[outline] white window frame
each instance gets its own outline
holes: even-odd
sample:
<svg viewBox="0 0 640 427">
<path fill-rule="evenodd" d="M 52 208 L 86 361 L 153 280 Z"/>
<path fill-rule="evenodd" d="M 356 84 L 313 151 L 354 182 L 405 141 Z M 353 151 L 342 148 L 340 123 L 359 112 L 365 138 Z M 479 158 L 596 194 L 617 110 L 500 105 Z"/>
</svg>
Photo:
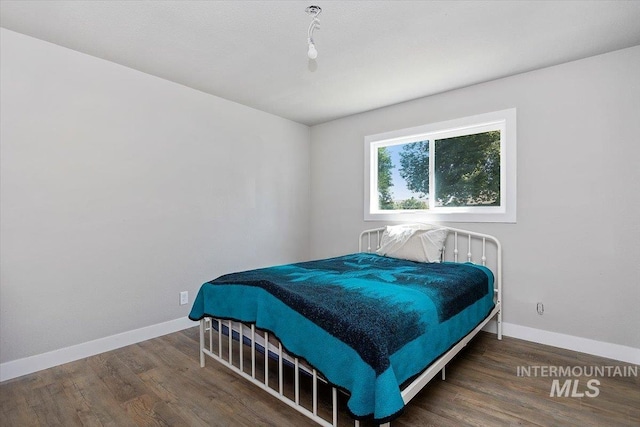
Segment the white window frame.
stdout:
<svg viewBox="0 0 640 427">
<path fill-rule="evenodd" d="M 364 221 L 423 221 L 432 222 L 436 221 L 463 222 L 493 222 L 516 223 L 516 108 L 503 110 L 415 127 L 366 136 L 364 143 L 364 182 L 365 186 L 364 199 Z M 501 130 L 500 157 L 500 189 L 501 201 L 500 206 L 482 206 L 436 207 L 434 190 L 429 192 L 429 210 L 381 210 L 378 205 L 377 164 L 379 147 L 401 144 L 426 140 L 430 140 L 430 153 L 434 153 L 435 140 L 485 132 L 491 130 Z M 430 172 L 434 173 L 434 156 L 430 156 Z M 434 180 L 430 178 L 430 186 L 434 186 Z"/>
</svg>

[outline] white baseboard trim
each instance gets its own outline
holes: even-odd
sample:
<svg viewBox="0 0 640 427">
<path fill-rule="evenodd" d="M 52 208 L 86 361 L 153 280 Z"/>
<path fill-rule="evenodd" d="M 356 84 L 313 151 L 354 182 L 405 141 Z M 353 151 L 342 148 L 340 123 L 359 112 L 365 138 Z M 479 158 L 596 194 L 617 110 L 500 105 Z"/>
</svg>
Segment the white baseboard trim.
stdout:
<svg viewBox="0 0 640 427">
<path fill-rule="evenodd" d="M 617 344 L 609 343 L 553 332 L 503 322 L 503 335 L 528 341 L 570 350 L 575 351 L 628 363 L 636 364 L 640 365 L 640 349 Z M 496 321 L 488 323 L 484 330 L 493 333 L 497 333 Z"/>
<path fill-rule="evenodd" d="M 0 382 L 8 380 L 98 354 L 189 328 L 198 324 L 185 317 L 103 338 L 45 353 L 0 364 Z M 580 352 L 621 361 L 640 365 L 640 349 L 578 337 L 503 322 L 503 335 L 524 340 Z M 490 322 L 483 330 L 493 333 L 497 333 L 496 322 Z"/>
<path fill-rule="evenodd" d="M 84 358 L 133 344 L 192 327 L 198 324 L 185 317 L 137 329 L 76 345 L 0 364 L 0 382 Z"/>
</svg>

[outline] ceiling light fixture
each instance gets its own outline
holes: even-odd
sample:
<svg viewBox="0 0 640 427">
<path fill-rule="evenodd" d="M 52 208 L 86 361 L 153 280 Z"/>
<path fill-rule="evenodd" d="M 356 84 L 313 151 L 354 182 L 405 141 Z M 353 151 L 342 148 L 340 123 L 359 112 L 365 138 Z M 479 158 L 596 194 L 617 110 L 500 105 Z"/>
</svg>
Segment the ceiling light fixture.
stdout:
<svg viewBox="0 0 640 427">
<path fill-rule="evenodd" d="M 323 11 L 319 6 L 311 5 L 313 6 L 308 6 L 305 10 L 307 14 L 308 14 L 314 17 L 309 27 L 308 32 L 308 39 L 307 37 L 308 45 L 308 50 L 307 54 L 309 59 L 316 60 L 318 53 L 315 47 L 315 44 L 313 38 L 313 33 L 315 29 L 320 29 L 320 22 L 317 16 Z"/>
</svg>

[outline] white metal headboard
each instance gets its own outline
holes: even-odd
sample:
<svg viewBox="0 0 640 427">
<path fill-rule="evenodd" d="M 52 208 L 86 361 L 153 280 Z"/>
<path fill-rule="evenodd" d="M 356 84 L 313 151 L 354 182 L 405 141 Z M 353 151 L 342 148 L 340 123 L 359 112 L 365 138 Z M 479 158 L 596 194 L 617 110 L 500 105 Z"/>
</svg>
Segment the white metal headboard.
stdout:
<svg viewBox="0 0 640 427">
<path fill-rule="evenodd" d="M 501 307 L 502 297 L 502 248 L 498 239 L 493 236 L 477 232 L 438 225 L 433 225 L 434 227 L 447 229 L 449 232 L 442 253 L 442 260 L 450 262 L 469 262 L 485 266 L 493 272 L 495 280 L 494 285 L 495 302 L 497 306 Z M 381 240 L 385 227 L 364 230 L 359 236 L 359 252 L 375 252 L 380 246 Z M 502 321 L 502 310 L 498 314 L 498 338 L 501 339 L 502 331 L 501 327 Z"/>
</svg>

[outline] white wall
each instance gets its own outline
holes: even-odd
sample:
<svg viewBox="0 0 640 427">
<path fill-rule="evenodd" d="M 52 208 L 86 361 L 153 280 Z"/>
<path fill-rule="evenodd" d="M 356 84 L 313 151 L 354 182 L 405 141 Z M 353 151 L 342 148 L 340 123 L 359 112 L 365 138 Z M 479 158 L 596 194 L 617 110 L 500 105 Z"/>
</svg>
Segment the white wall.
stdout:
<svg viewBox="0 0 640 427">
<path fill-rule="evenodd" d="M 332 256 L 358 247 L 355 236 L 363 229 L 381 224 L 363 221 L 363 142 L 365 136 L 378 133 L 509 108 L 517 107 L 518 171 L 517 224 L 451 224 L 493 234 L 502 240 L 504 248 L 504 321 L 516 325 L 640 349 L 640 190 L 640 46 L 632 48 L 412 101 L 314 126 L 311 130 L 312 204 L 311 239 L 312 257 Z M 546 311 L 542 317 L 536 313 L 535 303 L 544 302 Z"/>
<path fill-rule="evenodd" d="M 307 259 L 309 243 L 309 131 L 308 127 L 55 45 L 1 29 L 1 214 L 0 362 L 12 361 L 187 316 L 190 305 L 179 306 L 179 291 L 188 290 L 192 301 L 201 283 L 233 270 Z"/>
</svg>

